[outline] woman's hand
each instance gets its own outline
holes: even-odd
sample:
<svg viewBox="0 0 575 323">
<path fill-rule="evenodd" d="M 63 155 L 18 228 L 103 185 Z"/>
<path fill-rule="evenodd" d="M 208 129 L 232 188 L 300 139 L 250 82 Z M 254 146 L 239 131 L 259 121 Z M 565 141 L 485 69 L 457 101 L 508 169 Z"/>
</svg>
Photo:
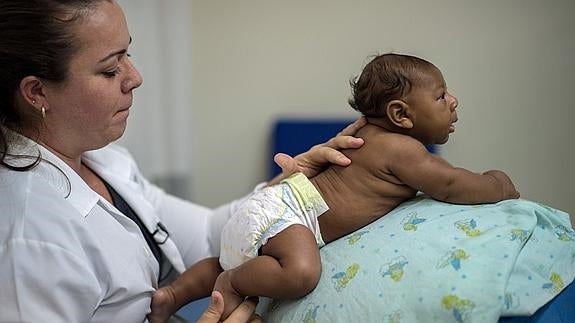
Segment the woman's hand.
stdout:
<svg viewBox="0 0 575 323">
<path fill-rule="evenodd" d="M 294 158 L 280 152 L 274 156 L 274 161 L 282 168 L 282 174 L 277 178 L 270 182 L 270 185 L 279 182 L 279 179 L 283 179 L 296 172 L 302 172 L 308 177 L 313 177 L 318 174 L 331 164 L 335 164 L 341 166 L 348 166 L 352 161 L 339 151 L 347 148 L 357 149 L 363 145 L 363 139 L 353 137 L 367 122 L 365 117 L 361 117 L 353 123 L 349 125 L 328 141 L 314 146 L 308 151 L 298 155 Z"/>
<path fill-rule="evenodd" d="M 258 314 L 254 314 L 258 300 L 257 296 L 256 297 L 248 298 L 237 307 L 223 323 L 263 323 Z M 211 297 L 210 304 L 206 310 L 197 321 L 197 323 L 219 323 L 224 310 L 224 302 L 223 297 L 218 291 L 213 291 Z"/>
</svg>

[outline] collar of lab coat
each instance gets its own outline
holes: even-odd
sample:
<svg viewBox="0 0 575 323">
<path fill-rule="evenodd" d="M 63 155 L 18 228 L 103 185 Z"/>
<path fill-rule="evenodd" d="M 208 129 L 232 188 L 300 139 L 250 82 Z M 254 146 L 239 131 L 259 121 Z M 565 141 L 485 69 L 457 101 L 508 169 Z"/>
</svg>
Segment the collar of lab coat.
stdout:
<svg viewBox="0 0 575 323">
<path fill-rule="evenodd" d="M 39 175 L 68 201 L 82 216 L 86 217 L 100 199 L 100 196 L 95 192 L 81 179 L 79 175 L 57 156 L 47 149 L 30 139 L 4 127 L 1 129 L 9 135 L 17 139 L 15 144 L 10 146 L 10 150 L 7 159 L 10 164 L 21 166 L 31 162 L 39 155 L 41 159 L 40 163 L 30 171 Z M 19 156 L 11 159 L 11 155 Z M 25 156 L 28 158 L 21 158 Z"/>
<path fill-rule="evenodd" d="M 139 177 L 135 170 L 137 169 L 128 153 L 118 146 L 111 145 L 99 150 L 88 152 L 83 155 L 83 162 L 100 176 L 117 191 L 120 196 L 126 201 L 138 216 L 149 232 L 153 233 L 157 228 L 159 221 L 154 207 L 150 201 L 146 199 L 141 186 L 138 182 Z"/>
<path fill-rule="evenodd" d="M 151 233 L 163 252 L 170 262 L 178 272 L 183 272 L 185 269 L 182 256 L 179 251 L 173 240 L 169 238 L 169 233 L 165 231 L 158 218 L 154 207 L 142 192 L 143 179 L 139 173 L 133 160 L 127 152 L 122 148 L 114 145 L 110 145 L 99 150 L 85 153 L 82 160 L 93 170 L 114 188 L 118 193 L 133 209 L 149 232 Z"/>
<path fill-rule="evenodd" d="M 57 191 L 62 193 L 64 198 L 85 218 L 102 197 L 91 189 L 78 174 L 63 161 L 49 150 L 30 139 L 6 128 L 2 128 L 19 139 L 18 144 L 11 147 L 11 153 L 15 155 L 36 157 L 39 151 L 42 161 L 32 171 L 39 173 Z M 130 178 L 133 177 L 131 164 L 131 160 L 127 155 L 105 148 L 84 153 L 81 158 L 83 162 L 113 187 L 127 201 L 130 206 L 136 210 L 143 201 L 134 201 L 131 197 L 136 194 L 128 192 L 126 187 L 138 185 L 134 181 L 130 182 Z M 13 159 L 15 164 L 21 163 L 17 159 Z M 27 158 L 24 162 L 30 162 L 32 158 Z"/>
</svg>

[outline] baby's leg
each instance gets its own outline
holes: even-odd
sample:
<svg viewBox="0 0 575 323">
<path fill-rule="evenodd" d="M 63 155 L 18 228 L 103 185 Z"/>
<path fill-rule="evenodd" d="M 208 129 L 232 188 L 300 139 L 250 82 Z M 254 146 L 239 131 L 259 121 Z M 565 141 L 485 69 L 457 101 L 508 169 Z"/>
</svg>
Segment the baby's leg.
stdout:
<svg viewBox="0 0 575 323">
<path fill-rule="evenodd" d="M 222 270 L 219 264 L 218 258 L 207 258 L 193 265 L 183 273 L 173 282 L 169 285 L 161 288 L 156 291 L 152 297 L 151 312 L 148 316 L 149 323 L 157 323 L 164 322 L 182 306 L 194 300 L 209 296 L 213 289 L 216 279 Z"/>
<path fill-rule="evenodd" d="M 214 289 L 220 291 L 224 297 L 224 313 L 222 317 L 224 319 L 240 304 L 244 296 L 263 296 L 275 298 L 298 298 L 304 296 L 313 290 L 319 281 L 321 270 L 321 264 L 319 252 L 315 238 L 312 232 L 303 225 L 296 224 L 289 227 L 272 238 L 262 247 L 260 255 L 237 267 L 226 271 L 219 276 Z"/>
</svg>

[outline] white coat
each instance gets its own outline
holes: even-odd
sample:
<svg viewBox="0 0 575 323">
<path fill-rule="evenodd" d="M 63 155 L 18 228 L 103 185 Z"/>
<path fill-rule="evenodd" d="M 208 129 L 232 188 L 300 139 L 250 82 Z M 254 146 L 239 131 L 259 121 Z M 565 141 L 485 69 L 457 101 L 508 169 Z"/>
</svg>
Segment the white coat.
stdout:
<svg viewBox="0 0 575 323">
<path fill-rule="evenodd" d="M 24 172 L 12 171 L 0 166 L 0 322 L 142 322 L 149 311 L 151 297 L 157 286 L 159 266 L 136 224 L 88 187 L 75 172 L 53 154 L 25 138 L 26 146 L 21 150 L 36 155 L 40 151 L 43 161 L 34 169 Z M 151 233 L 160 228 L 154 237 L 172 266 L 179 272 L 202 258 L 218 255 L 221 228 L 237 203 L 233 202 L 213 210 L 170 196 L 144 178 L 126 150 L 118 146 L 110 145 L 102 149 L 85 153 L 82 158 L 84 163 L 111 185 L 126 201 Z M 160 221 L 167 230 L 168 234 L 161 229 Z"/>
</svg>

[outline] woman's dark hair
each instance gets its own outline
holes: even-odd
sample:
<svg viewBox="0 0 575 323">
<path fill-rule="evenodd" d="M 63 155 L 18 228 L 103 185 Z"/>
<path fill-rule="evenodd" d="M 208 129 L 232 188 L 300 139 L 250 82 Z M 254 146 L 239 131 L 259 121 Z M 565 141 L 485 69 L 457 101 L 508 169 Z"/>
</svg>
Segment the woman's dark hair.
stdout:
<svg viewBox="0 0 575 323">
<path fill-rule="evenodd" d="M 382 117 L 386 115 L 386 106 L 390 101 L 403 98 L 409 93 L 414 84 L 421 76 L 421 72 L 436 68 L 433 64 L 425 60 L 412 56 L 400 54 L 386 53 L 375 57 L 365 66 L 360 76 L 353 78 L 350 82 L 352 94 L 348 102 L 352 108 L 360 112 L 367 117 Z"/>
<path fill-rule="evenodd" d="M 79 45 L 75 40 L 72 28 L 76 22 L 89 14 L 98 2 L 104 0 L 0 0 L 0 165 L 15 170 L 25 171 L 34 167 L 40 160 L 40 156 L 33 162 L 25 166 L 16 166 L 6 163 L 6 157 L 10 155 L 10 146 L 13 140 L 3 127 L 20 132 L 25 128 L 39 132 L 39 121 L 27 120 L 17 106 L 15 100 L 19 85 L 22 79 L 27 76 L 35 76 L 41 79 L 57 83 L 62 82 L 66 79 L 70 60 L 73 55 L 78 49 Z"/>
</svg>

